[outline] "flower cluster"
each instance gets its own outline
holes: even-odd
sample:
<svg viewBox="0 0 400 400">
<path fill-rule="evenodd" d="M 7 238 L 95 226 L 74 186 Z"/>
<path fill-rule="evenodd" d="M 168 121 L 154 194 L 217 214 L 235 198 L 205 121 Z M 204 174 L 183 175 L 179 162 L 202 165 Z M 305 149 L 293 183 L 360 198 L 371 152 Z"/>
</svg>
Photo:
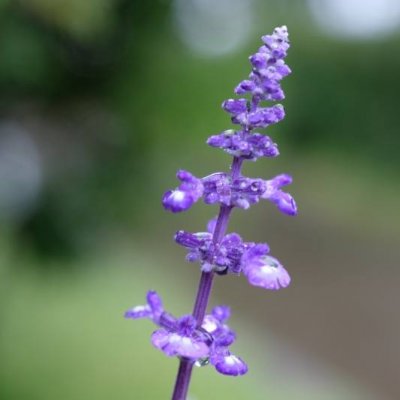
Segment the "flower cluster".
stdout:
<svg viewBox="0 0 400 400">
<path fill-rule="evenodd" d="M 243 273 L 247 278 L 250 284 L 261 287 L 266 289 L 277 290 L 288 286 L 290 282 L 290 276 L 278 260 L 269 255 L 269 246 L 266 244 L 256 244 L 252 242 L 243 242 L 240 236 L 236 233 L 232 233 L 225 235 L 220 243 L 214 243 L 213 239 L 212 228 L 207 232 L 192 233 L 181 230 L 177 232 L 175 236 L 175 242 L 189 250 L 186 259 L 190 262 L 200 262 L 202 272 L 209 272 L 213 271 L 221 275 L 228 273 L 237 274 Z M 213 226 L 212 221 L 208 226 Z"/>
<path fill-rule="evenodd" d="M 235 208 L 246 209 L 264 199 L 273 203 L 281 212 L 292 216 L 297 214 L 297 207 L 293 197 L 281 188 L 293 182 L 291 176 L 283 174 L 267 179 L 245 177 L 240 173 L 243 161 L 254 161 L 262 157 L 272 158 L 279 155 L 278 147 L 270 137 L 255 131 L 279 122 L 286 116 L 282 104 L 263 107 L 262 101 L 279 101 L 285 98 L 280 81 L 292 72 L 284 62 L 289 46 L 287 27 L 283 26 L 275 29 L 273 33 L 262 37 L 263 44 L 256 53 L 249 57 L 252 68 L 250 75 L 235 88 L 234 93 L 242 97 L 224 100 L 222 107 L 231 117 L 232 124 L 239 125 L 238 130 L 226 130 L 208 138 L 207 145 L 221 149 L 234 157 L 230 172 L 216 172 L 202 178 L 197 177 L 185 170 L 178 171 L 177 177 L 180 182 L 178 187 L 165 193 L 161 201 L 165 209 L 174 213 L 186 211 L 202 198 L 207 205 L 219 204 L 219 215 L 208 224 L 207 232 L 193 233 L 181 230 L 176 233 L 175 241 L 188 250 L 186 258 L 188 262 L 199 262 L 201 270 L 201 277 L 193 314 L 176 318 L 164 310 L 159 296 L 154 292 L 148 292 L 147 305 L 134 307 L 125 314 L 127 318 L 148 318 L 160 327 L 152 334 L 152 344 L 169 356 L 177 356 L 186 367 L 179 370 L 172 400 L 185 398 L 193 364 L 204 365 L 210 363 L 222 374 L 237 376 L 247 372 L 247 366 L 241 359 L 230 353 L 230 347 L 236 338 L 235 334 L 226 324 L 229 314 L 229 308 L 225 306 L 215 307 L 210 314 L 206 313 L 213 275 L 243 274 L 251 285 L 271 290 L 276 290 L 287 287 L 291 277 L 278 260 L 269 254 L 269 245 L 262 243 L 245 242 L 237 233 L 226 233 L 231 211 Z"/>
<path fill-rule="evenodd" d="M 239 157 L 243 159 L 254 161 L 261 157 L 275 157 L 279 155 L 279 151 L 277 146 L 268 136 L 257 133 L 249 133 L 245 131 L 240 131 L 236 132 L 233 130 L 228 130 L 216 135 L 210 136 L 207 142 L 210 146 L 220 148 L 224 150 L 229 154 L 235 157 Z"/>
<path fill-rule="evenodd" d="M 240 94 L 251 93 L 251 102 L 245 98 L 229 99 L 223 102 L 222 106 L 232 117 L 232 122 L 243 126 L 240 131 L 229 130 L 210 137 L 207 142 L 210 146 L 220 148 L 237 158 L 244 160 L 255 160 L 260 157 L 275 157 L 279 155 L 278 147 L 270 138 L 259 133 L 251 132 L 255 128 L 265 128 L 282 120 L 286 114 L 281 104 L 265 107 L 259 105 L 262 100 L 269 100 L 276 101 L 284 98 L 284 94 L 279 82 L 291 72 L 289 67 L 285 64 L 284 59 L 289 48 L 288 35 L 286 27 L 275 28 L 273 35 L 263 36 L 264 45 L 260 47 L 259 51 L 249 58 L 253 68 L 248 79 L 241 82 L 235 89 L 235 93 Z M 203 196 L 204 200 L 208 205 L 216 203 L 247 209 L 250 205 L 258 202 L 260 198 L 267 199 L 273 202 L 283 212 L 290 215 L 295 215 L 297 211 L 295 202 L 291 195 L 280 190 L 281 186 L 291 183 L 291 177 L 287 175 L 281 175 L 270 180 L 253 179 L 240 176 L 235 179 L 230 174 L 219 172 L 203 178 L 197 178 L 187 171 L 179 170 L 176 177 L 182 182 L 177 189 L 166 191 L 163 197 L 163 204 L 166 209 L 175 213 L 188 210 L 193 204 Z"/>
<path fill-rule="evenodd" d="M 216 306 L 209 314 L 205 316 L 202 325 L 198 327 L 195 318 L 191 315 L 185 315 L 177 319 L 164 310 L 161 299 L 156 292 L 150 291 L 147 295 L 147 305 L 137 306 L 125 312 L 125 317 L 133 319 L 144 318 L 149 319 L 161 328 L 152 333 L 151 341 L 153 345 L 170 357 L 176 356 L 190 360 L 200 366 L 210 363 L 220 374 L 235 376 L 242 375 L 247 372 L 247 365 L 238 357 L 231 353 L 229 347 L 234 343 L 236 336 L 226 323 L 230 315 L 230 309 L 226 306 Z"/>
<path fill-rule="evenodd" d="M 266 35 L 262 37 L 264 45 L 259 48 L 258 52 L 253 55 L 249 58 L 253 68 L 248 80 L 241 81 L 235 89 L 235 94 L 251 93 L 254 101 L 266 100 L 279 101 L 285 97 L 280 85 L 280 81 L 285 77 L 291 73 L 290 68 L 285 64 L 284 59 L 289 48 L 288 33 L 286 26 L 282 26 L 275 29 L 272 35 Z"/>
<path fill-rule="evenodd" d="M 269 180 L 255 179 L 242 176 L 233 178 L 231 174 L 220 172 L 214 173 L 203 178 L 197 178 L 188 172 L 180 170 L 177 175 L 180 180 L 182 175 L 190 179 L 189 185 L 186 180 L 177 188 L 164 193 L 163 204 L 166 209 L 175 213 L 188 210 L 194 203 L 202 197 L 206 204 L 213 204 L 218 203 L 222 205 L 238 207 L 244 209 L 248 209 L 251 204 L 255 204 L 261 199 L 267 199 L 276 205 L 280 211 L 289 215 L 296 215 L 297 211 L 296 203 L 291 195 L 281 190 L 281 187 L 292 183 L 292 178 L 286 174 L 279 175 Z"/>
<path fill-rule="evenodd" d="M 233 116 L 231 119 L 233 123 L 241 125 L 245 131 L 249 131 L 255 128 L 265 128 L 271 125 L 279 122 L 284 118 L 285 114 L 284 109 L 282 105 L 276 105 L 269 107 L 259 107 L 252 104 L 251 107 L 246 99 L 227 99 L 222 105 L 223 109 Z"/>
</svg>

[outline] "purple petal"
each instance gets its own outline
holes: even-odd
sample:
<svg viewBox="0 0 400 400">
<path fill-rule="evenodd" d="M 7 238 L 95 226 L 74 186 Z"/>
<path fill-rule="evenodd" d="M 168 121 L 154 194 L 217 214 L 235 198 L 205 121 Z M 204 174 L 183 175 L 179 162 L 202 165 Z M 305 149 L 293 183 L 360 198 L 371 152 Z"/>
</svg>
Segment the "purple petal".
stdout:
<svg viewBox="0 0 400 400">
<path fill-rule="evenodd" d="M 293 216 L 297 215 L 297 206 L 295 201 L 293 197 L 288 193 L 282 191 L 278 191 L 275 195 L 273 199 L 271 199 L 277 206 L 280 211 L 288 215 Z"/>
<path fill-rule="evenodd" d="M 278 175 L 269 181 L 274 185 L 274 186 L 278 188 L 291 184 L 293 180 L 291 176 L 287 174 L 282 174 Z"/>
<path fill-rule="evenodd" d="M 242 240 L 239 234 L 235 233 L 231 233 L 224 236 L 224 237 L 221 242 L 221 244 L 227 247 L 236 247 L 241 245 L 242 244 Z"/>
<path fill-rule="evenodd" d="M 184 336 L 189 336 L 195 331 L 197 323 L 195 318 L 191 315 L 186 315 L 181 317 L 180 317 L 177 322 L 178 328 L 178 333 Z"/>
<path fill-rule="evenodd" d="M 125 312 L 125 318 L 137 319 L 142 318 L 152 318 L 152 312 L 149 306 L 147 305 L 139 305 Z"/>
<path fill-rule="evenodd" d="M 147 294 L 147 302 L 151 309 L 154 315 L 161 314 L 163 311 L 163 306 L 162 301 L 160 297 L 156 291 L 149 291 Z"/>
<path fill-rule="evenodd" d="M 209 354 L 209 348 L 205 343 L 196 341 L 188 336 L 182 336 L 176 333 L 170 333 L 163 329 L 161 329 L 154 332 L 151 339 L 153 345 L 157 348 L 164 352 L 168 356 L 179 356 L 194 359 L 205 357 Z"/>
<path fill-rule="evenodd" d="M 243 255 L 242 259 L 242 263 L 246 264 L 253 263 L 257 262 L 261 264 L 259 261 L 261 257 L 268 254 L 270 250 L 268 245 L 265 243 L 261 243 L 250 247 Z"/>
<path fill-rule="evenodd" d="M 270 201 L 276 205 L 280 211 L 288 215 L 292 216 L 297 215 L 297 209 L 296 202 L 290 194 L 280 190 L 280 187 L 290 184 L 292 180 L 291 176 L 286 174 L 281 174 L 270 180 L 266 181 L 267 188 L 261 197 Z"/>
<path fill-rule="evenodd" d="M 203 320 L 202 327 L 204 329 L 209 333 L 213 333 L 218 330 L 218 329 L 220 325 L 220 321 L 217 319 L 212 315 L 206 315 Z"/>
<path fill-rule="evenodd" d="M 186 256 L 186 260 L 191 263 L 199 261 L 201 258 L 201 256 L 197 250 L 189 252 Z"/>
<path fill-rule="evenodd" d="M 266 53 L 256 53 L 249 57 L 249 59 L 250 61 L 253 66 L 258 69 L 260 68 L 264 68 L 267 66 L 268 56 Z"/>
<path fill-rule="evenodd" d="M 258 108 L 254 111 L 248 113 L 247 117 L 244 121 L 250 126 L 255 127 L 259 127 L 264 128 L 270 125 L 277 123 L 283 119 L 285 115 L 284 109 L 282 105 L 279 104 L 271 107 L 262 108 Z"/>
<path fill-rule="evenodd" d="M 280 86 L 279 82 L 274 80 L 273 80 L 266 79 L 261 82 L 260 87 L 262 89 L 263 97 L 266 100 L 279 101 L 284 99 L 284 93 Z"/>
<path fill-rule="evenodd" d="M 290 283 L 290 277 L 288 273 L 277 259 L 267 255 L 259 258 L 256 262 L 250 263 L 242 269 L 250 284 L 256 286 L 272 290 L 278 290 L 287 287 Z"/>
<path fill-rule="evenodd" d="M 259 157 L 276 157 L 279 153 L 277 146 L 269 137 L 258 133 L 249 133 L 241 131 L 237 132 L 233 131 L 225 131 L 220 134 L 212 136 L 208 139 L 207 143 L 211 146 L 221 148 L 231 155 L 251 160 L 255 160 Z"/>
<path fill-rule="evenodd" d="M 171 333 L 164 329 L 160 329 L 154 332 L 153 333 L 151 339 L 153 345 L 164 352 L 169 356 L 171 356 L 176 355 L 170 352 L 169 341 Z"/>
<path fill-rule="evenodd" d="M 189 182 L 195 181 L 196 179 L 191 173 L 185 170 L 178 170 L 176 176 L 180 181 L 184 181 Z"/>
<path fill-rule="evenodd" d="M 236 376 L 243 375 L 247 373 L 248 369 L 247 365 L 238 357 L 229 353 L 228 355 L 222 355 L 215 357 L 212 361 L 212 363 L 215 367 L 218 372 L 222 374 L 232 376 Z"/>
<path fill-rule="evenodd" d="M 215 135 L 211 136 L 208 138 L 206 143 L 212 147 L 223 147 L 225 144 L 226 146 L 226 139 L 225 135 L 221 134 L 219 135 Z"/>
<path fill-rule="evenodd" d="M 231 345 L 236 339 L 236 335 L 234 331 L 230 329 L 227 325 L 224 325 L 220 327 L 220 328 L 214 335 L 214 341 L 215 345 L 220 346 L 226 347 Z"/>
<path fill-rule="evenodd" d="M 247 111 L 247 100 L 245 99 L 229 99 L 225 101 L 224 101 L 222 105 L 222 108 L 229 113 L 235 116 L 239 114 Z"/>
<path fill-rule="evenodd" d="M 186 210 L 190 208 L 194 202 L 192 196 L 188 193 L 181 190 L 174 190 L 172 191 L 167 191 L 164 195 L 162 201 L 164 208 L 174 213 L 181 212 Z"/>
<path fill-rule="evenodd" d="M 276 66 L 276 70 L 280 77 L 282 78 L 288 75 L 292 72 L 289 66 L 285 64 L 281 64 Z"/>
<path fill-rule="evenodd" d="M 255 84 L 253 81 L 249 80 L 242 80 L 244 81 L 240 82 L 238 86 L 234 90 L 236 94 L 243 94 L 248 92 L 252 92 L 255 88 Z"/>
<path fill-rule="evenodd" d="M 213 264 L 211 264 L 207 262 L 202 262 L 201 267 L 201 271 L 204 272 L 208 272 L 206 273 L 213 271 L 214 267 Z"/>
<path fill-rule="evenodd" d="M 164 195 L 162 201 L 164 208 L 171 211 L 175 213 L 178 212 L 184 211 L 190 208 L 194 202 L 195 202 L 202 196 L 203 192 L 203 186 L 200 179 L 197 178 L 187 171 L 179 170 L 177 173 L 177 178 L 182 182 L 177 189 L 167 191 Z"/>
<path fill-rule="evenodd" d="M 249 124 L 254 127 L 264 127 L 264 116 L 263 109 L 261 108 L 249 113 L 247 119 Z"/>
<path fill-rule="evenodd" d="M 262 196 L 263 198 L 267 199 L 276 205 L 280 211 L 288 215 L 293 216 L 297 215 L 297 206 L 295 201 L 292 196 L 288 193 L 280 190 L 275 190 L 269 191 L 268 189 Z"/>
<path fill-rule="evenodd" d="M 180 245 L 190 249 L 198 248 L 198 247 L 203 245 L 204 241 L 207 239 L 211 239 L 211 235 L 208 233 L 204 232 L 195 234 L 181 230 L 175 234 L 175 241 Z"/>
<path fill-rule="evenodd" d="M 212 309 L 212 314 L 216 319 L 222 323 L 229 319 L 230 315 L 230 307 L 222 305 L 221 306 L 217 306 Z"/>
</svg>

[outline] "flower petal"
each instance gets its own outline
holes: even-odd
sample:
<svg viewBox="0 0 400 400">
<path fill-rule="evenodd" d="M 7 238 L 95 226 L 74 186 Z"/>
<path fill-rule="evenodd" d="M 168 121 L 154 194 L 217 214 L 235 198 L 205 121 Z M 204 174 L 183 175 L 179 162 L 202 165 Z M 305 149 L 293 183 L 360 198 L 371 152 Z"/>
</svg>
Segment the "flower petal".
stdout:
<svg viewBox="0 0 400 400">
<path fill-rule="evenodd" d="M 246 374 L 248 370 L 247 364 L 237 356 L 230 354 L 225 355 L 219 355 L 212 359 L 212 363 L 215 367 L 218 372 L 225 375 L 234 376 L 238 376 Z"/>
<path fill-rule="evenodd" d="M 170 333 L 163 329 L 161 329 L 154 332 L 151 340 L 153 345 L 157 348 L 162 351 L 168 356 L 177 356 L 184 357 L 192 359 L 196 359 L 200 358 L 205 357 L 209 354 L 209 348 L 205 343 L 197 341 L 187 336 L 182 336 L 177 333 Z"/>
<path fill-rule="evenodd" d="M 288 273 L 280 263 L 274 258 L 270 256 L 264 256 L 257 262 L 248 264 L 244 269 L 244 273 L 250 284 L 256 286 L 272 290 L 278 290 L 287 287 L 290 283 L 291 279 Z"/>
</svg>

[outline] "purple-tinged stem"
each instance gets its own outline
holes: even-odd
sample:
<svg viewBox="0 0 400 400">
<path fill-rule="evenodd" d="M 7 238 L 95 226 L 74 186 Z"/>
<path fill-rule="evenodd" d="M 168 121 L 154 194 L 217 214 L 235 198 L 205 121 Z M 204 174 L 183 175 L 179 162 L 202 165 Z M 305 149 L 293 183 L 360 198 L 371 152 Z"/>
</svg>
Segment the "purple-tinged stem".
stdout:
<svg viewBox="0 0 400 400">
<path fill-rule="evenodd" d="M 199 327 L 203 321 L 207 307 L 213 281 L 214 273 L 212 272 L 202 272 L 199 284 L 193 311 L 193 315 L 197 322 Z M 192 360 L 185 359 L 181 359 L 175 384 L 172 400 L 186 400 L 188 390 L 194 363 Z M 222 205 L 220 209 L 213 235 L 213 242 L 216 244 L 221 241 L 226 231 L 229 221 L 230 214 L 233 207 Z M 237 178 L 240 174 L 242 159 L 234 157 L 231 167 L 231 172 L 232 178 Z"/>
<path fill-rule="evenodd" d="M 186 400 L 189 385 L 192 371 L 193 367 L 193 361 L 186 359 L 181 359 L 175 384 L 174 392 L 173 393 L 172 400 Z"/>
<path fill-rule="evenodd" d="M 231 167 L 231 174 L 233 178 L 235 178 L 239 177 L 242 164 L 243 160 L 239 158 L 235 157 L 234 158 Z"/>
</svg>

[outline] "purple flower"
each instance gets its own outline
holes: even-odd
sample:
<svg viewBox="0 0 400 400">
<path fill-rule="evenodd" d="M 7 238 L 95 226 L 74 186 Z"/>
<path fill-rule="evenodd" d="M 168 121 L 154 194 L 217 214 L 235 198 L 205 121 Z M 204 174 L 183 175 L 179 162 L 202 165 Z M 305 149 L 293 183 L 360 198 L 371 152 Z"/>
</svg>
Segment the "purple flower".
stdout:
<svg viewBox="0 0 400 400">
<path fill-rule="evenodd" d="M 125 318 L 132 319 L 146 318 L 151 320 L 155 324 L 170 330 L 175 329 L 177 321 L 175 317 L 171 314 L 165 311 L 164 310 L 160 296 L 154 291 L 149 291 L 147 294 L 147 304 L 137 306 L 125 312 Z"/>
<path fill-rule="evenodd" d="M 222 108 L 229 113 L 234 116 L 243 113 L 247 111 L 247 106 L 248 102 L 246 99 L 242 98 L 243 99 L 229 99 L 223 102 L 222 104 Z"/>
<path fill-rule="evenodd" d="M 246 245 L 242 241 L 239 235 L 235 233 L 228 234 L 222 239 L 221 243 L 215 244 L 212 239 L 212 234 L 207 232 L 192 233 L 184 231 L 178 231 L 175 236 L 175 242 L 190 250 L 186 257 L 187 261 L 192 262 L 200 262 L 202 271 L 208 272 L 213 271 L 220 273 L 228 272 L 236 274 L 240 272 L 240 261 Z"/>
<path fill-rule="evenodd" d="M 240 94 L 251 93 L 253 97 L 253 104 L 258 104 L 260 100 L 277 101 L 283 100 L 285 96 L 279 82 L 291 72 L 290 68 L 285 64 L 284 59 L 286 57 L 289 46 L 287 28 L 284 26 L 275 29 L 272 35 L 263 36 L 264 45 L 260 47 L 258 51 L 249 57 L 250 62 L 253 68 L 248 79 L 242 81 L 235 89 L 235 93 Z M 251 129 L 257 126 L 264 127 L 271 125 L 265 122 L 261 125 L 244 124 L 244 122 L 255 118 L 259 119 L 259 112 L 256 112 L 256 116 L 246 116 L 243 110 L 243 114 L 235 113 L 233 122 L 238 123 Z"/>
<path fill-rule="evenodd" d="M 234 92 L 237 94 L 243 94 L 254 91 L 256 87 L 255 81 L 254 83 L 252 80 L 243 80 L 243 81 L 239 83 L 239 85 L 235 88 Z"/>
<path fill-rule="evenodd" d="M 259 244 L 249 249 L 242 257 L 242 269 L 250 284 L 256 286 L 272 290 L 278 290 L 287 287 L 290 283 L 290 277 L 288 273 L 277 259 L 268 255 L 269 250 L 266 245 Z"/>
<path fill-rule="evenodd" d="M 284 93 L 281 87 L 279 80 L 275 78 L 266 78 L 261 75 L 261 73 L 252 73 L 250 76 L 253 82 L 254 87 L 251 92 L 258 100 L 279 101 L 284 99 L 285 97 Z M 276 70 L 276 68 L 270 67 L 264 71 L 263 74 Z M 280 75 L 276 77 L 280 77 Z"/>
<path fill-rule="evenodd" d="M 201 181 L 188 172 L 183 170 L 179 170 L 177 174 L 177 178 L 182 182 L 177 189 L 168 191 L 164 195 L 162 201 L 164 208 L 175 213 L 187 210 L 202 196 L 203 191 L 203 187 Z"/>
<path fill-rule="evenodd" d="M 237 274 L 243 273 L 252 285 L 275 290 L 288 286 L 290 282 L 290 276 L 280 263 L 273 257 L 269 255 L 269 246 L 266 244 L 256 244 L 252 242 L 243 242 L 239 235 L 235 233 L 225 235 L 220 244 L 213 243 L 211 234 L 204 232 L 194 234 L 183 231 L 178 231 L 175 237 L 177 243 L 189 249 L 187 260 L 191 262 L 199 261 L 202 266 L 202 271 L 214 271 L 218 273 L 227 272 Z M 211 314 L 205 317 L 202 327 L 209 332 L 215 334 L 218 332 L 217 339 L 222 332 L 224 340 L 232 335 L 231 331 L 226 332 L 222 330 L 223 323 L 229 316 L 229 309 L 222 307 L 215 308 Z M 285 178 L 282 176 L 279 178 L 283 181 Z"/>
<path fill-rule="evenodd" d="M 233 180 L 230 175 L 226 173 L 218 172 L 203 178 L 199 179 L 188 173 L 193 183 L 182 189 L 183 183 L 177 190 L 167 192 L 164 196 L 163 202 L 165 208 L 175 212 L 183 211 L 187 209 L 203 195 L 205 204 L 213 204 L 218 203 L 230 206 L 234 206 L 245 209 L 249 208 L 251 204 L 257 203 L 261 198 L 269 200 L 276 204 L 281 211 L 290 215 L 295 215 L 297 211 L 296 205 L 294 199 L 288 194 L 281 191 L 280 187 L 291 183 L 291 178 L 287 175 L 282 175 L 267 181 L 260 179 L 249 178 L 241 176 Z M 290 178 L 288 182 L 281 180 L 283 176 Z"/>
<path fill-rule="evenodd" d="M 288 38 L 288 32 L 286 26 L 281 26 L 283 27 L 278 27 L 274 29 L 273 35 L 266 35 L 261 38 L 265 44 L 266 49 L 267 48 L 269 53 L 274 57 L 279 59 L 284 58 L 289 47 Z"/>
<path fill-rule="evenodd" d="M 202 327 L 208 332 L 212 334 L 213 338 L 212 349 L 211 353 L 215 353 L 217 351 L 221 348 L 225 348 L 233 344 L 236 339 L 236 335 L 234 331 L 230 329 L 230 328 L 226 323 L 230 316 L 230 308 L 227 306 L 215 306 L 210 314 L 206 315 L 203 321 Z"/>
<path fill-rule="evenodd" d="M 194 335 L 196 328 L 196 321 L 191 314 L 180 318 L 177 323 L 177 331 L 169 331 L 165 329 L 160 329 L 154 332 L 151 339 L 153 345 L 157 348 L 162 351 L 168 356 L 176 356 L 183 357 L 195 360 L 209 355 L 209 348 L 201 339 L 201 338 Z"/>
<path fill-rule="evenodd" d="M 248 369 L 247 365 L 238 357 L 232 354 L 229 350 L 229 346 L 235 341 L 236 337 L 235 333 L 225 324 L 230 315 L 230 309 L 226 306 L 218 306 L 213 309 L 211 314 L 205 316 L 205 318 L 202 327 L 213 336 L 213 341 L 210 348 L 210 362 L 216 369 L 220 373 L 225 375 L 236 376 L 245 374 Z"/>
<path fill-rule="evenodd" d="M 218 372 L 227 375 L 235 376 L 244 374 L 247 370 L 246 364 L 239 358 L 230 353 L 229 346 L 235 341 L 236 336 L 226 323 L 230 315 L 230 309 L 226 306 L 215 306 L 211 313 L 205 316 L 200 327 L 197 326 L 196 319 L 191 315 L 186 315 L 177 319 L 163 309 L 161 298 L 153 291 L 149 291 L 147 295 L 147 305 L 135 307 L 125 313 L 127 318 L 148 318 L 161 328 L 153 332 L 151 339 L 152 344 L 168 356 L 175 356 L 196 361 L 204 361 L 200 364 L 206 364 L 208 359 Z"/>
<path fill-rule="evenodd" d="M 223 173 L 215 173 L 202 179 L 204 190 L 203 194 L 205 203 L 208 204 L 220 203 L 229 206 L 236 206 L 245 209 L 249 208 L 251 204 L 257 203 L 266 189 L 265 181 L 261 179 L 253 179 L 240 176 L 234 180 L 229 174 Z"/>
<path fill-rule="evenodd" d="M 266 188 L 265 192 L 260 196 L 264 199 L 267 199 L 276 205 L 280 211 L 284 213 L 292 216 L 297 215 L 297 206 L 295 201 L 289 193 L 283 192 L 280 188 L 293 182 L 290 175 L 285 174 L 281 174 L 270 180 L 266 181 Z"/>
<path fill-rule="evenodd" d="M 140 305 L 133 308 L 125 312 L 125 318 L 137 319 L 140 318 L 147 318 L 158 324 L 160 317 L 164 310 L 163 309 L 162 301 L 157 292 L 153 291 L 149 291 L 147 294 L 147 305 Z"/>
<path fill-rule="evenodd" d="M 213 308 L 211 314 L 206 315 L 204 319 L 201 327 L 211 334 L 220 331 L 223 326 L 224 322 L 228 320 L 230 316 L 230 308 L 227 306 L 220 305 L 222 306 L 217 306 Z"/>
<path fill-rule="evenodd" d="M 241 125 L 247 132 L 255 128 L 265 128 L 273 124 L 280 122 L 284 118 L 285 114 L 283 106 L 279 104 L 269 107 L 257 107 L 253 110 L 241 112 L 232 116 L 232 123 Z"/>
<path fill-rule="evenodd" d="M 210 359 L 211 364 L 215 367 L 218 372 L 225 375 L 234 376 L 238 376 L 246 374 L 248 370 L 247 364 L 240 358 L 232 354 L 226 349 L 222 350 L 224 351 L 217 352 L 212 355 Z"/>
<path fill-rule="evenodd" d="M 233 130 L 228 130 L 218 135 L 213 135 L 207 140 L 207 144 L 213 147 L 218 147 L 224 150 L 233 156 L 242 158 L 243 159 L 255 161 L 260 157 L 275 157 L 279 155 L 278 147 L 269 137 L 256 132 L 251 134 L 245 131 L 240 131 L 236 132 Z"/>
</svg>

